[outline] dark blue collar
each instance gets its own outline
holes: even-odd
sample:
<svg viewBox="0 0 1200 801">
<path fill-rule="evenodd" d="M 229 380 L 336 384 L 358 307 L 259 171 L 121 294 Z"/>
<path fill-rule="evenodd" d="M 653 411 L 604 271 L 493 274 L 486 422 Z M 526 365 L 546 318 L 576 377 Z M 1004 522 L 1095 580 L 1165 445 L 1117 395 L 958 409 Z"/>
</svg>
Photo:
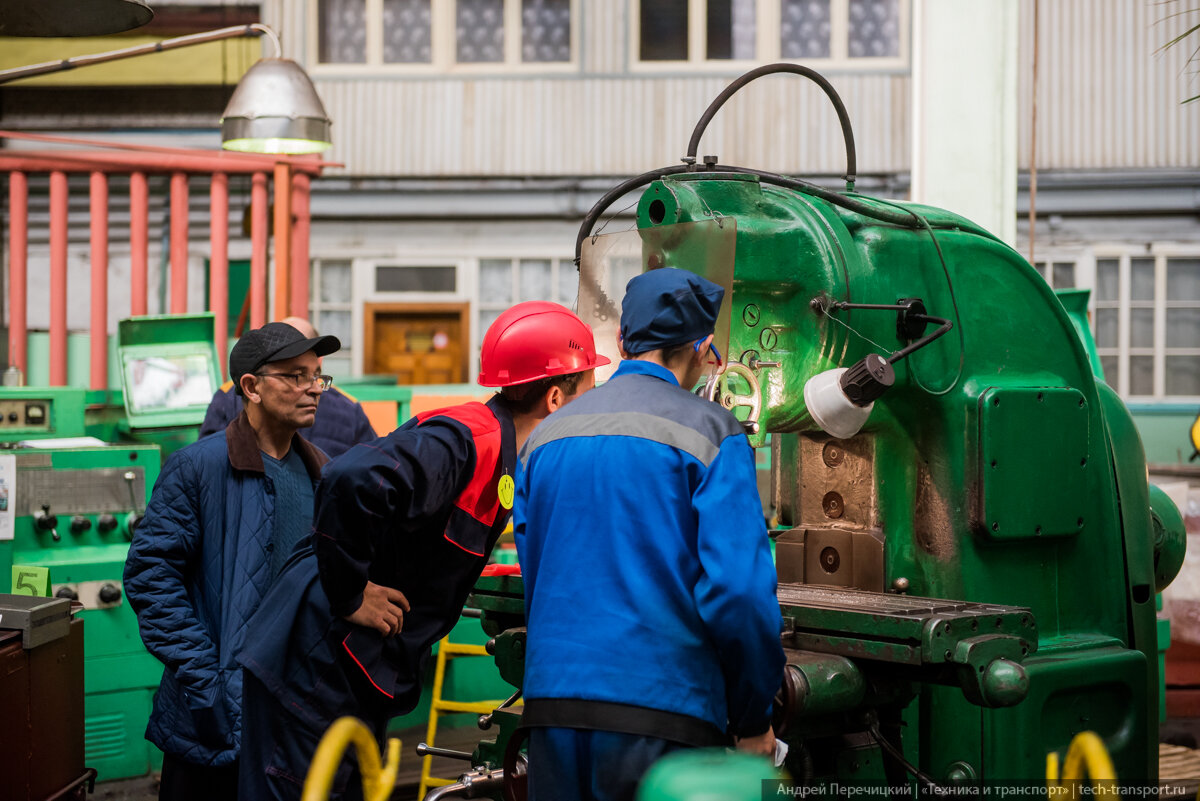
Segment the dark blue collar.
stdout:
<svg viewBox="0 0 1200 801">
<path fill-rule="evenodd" d="M 679 383 L 674 373 L 664 367 L 652 362 L 644 360 L 623 360 L 611 379 L 615 379 L 623 375 L 640 374 L 638 375 L 647 375 L 661 379 L 679 387 Z"/>
</svg>

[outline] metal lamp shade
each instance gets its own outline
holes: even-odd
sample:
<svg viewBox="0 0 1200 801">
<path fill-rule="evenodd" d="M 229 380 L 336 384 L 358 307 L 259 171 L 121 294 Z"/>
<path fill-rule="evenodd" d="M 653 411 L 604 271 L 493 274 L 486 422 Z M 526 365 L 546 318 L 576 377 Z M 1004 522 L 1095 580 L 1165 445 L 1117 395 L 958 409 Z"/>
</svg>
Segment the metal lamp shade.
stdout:
<svg viewBox="0 0 1200 801">
<path fill-rule="evenodd" d="M 0 36 L 50 37 L 99 36 L 122 32 L 145 25 L 154 17 L 153 10 L 138 0 L 0 0 Z"/>
<path fill-rule="evenodd" d="M 302 68 L 291 59 L 261 59 L 247 71 L 237 86 L 221 120 L 223 149 L 247 152 L 289 154 L 319 153 L 331 147 L 331 122 L 311 81 Z"/>
</svg>

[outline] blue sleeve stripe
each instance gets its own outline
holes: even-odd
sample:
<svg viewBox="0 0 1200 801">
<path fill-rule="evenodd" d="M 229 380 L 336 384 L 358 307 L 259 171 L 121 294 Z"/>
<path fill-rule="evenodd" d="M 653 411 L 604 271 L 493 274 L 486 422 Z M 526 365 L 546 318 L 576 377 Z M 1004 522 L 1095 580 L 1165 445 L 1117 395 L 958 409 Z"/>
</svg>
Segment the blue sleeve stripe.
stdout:
<svg viewBox="0 0 1200 801">
<path fill-rule="evenodd" d="M 694 429 L 669 419 L 649 414 L 625 411 L 612 413 L 564 415 L 556 419 L 552 417 L 539 425 L 521 453 L 521 465 L 525 467 L 528 459 L 537 448 L 554 441 L 575 437 L 616 436 L 634 437 L 666 445 L 689 454 L 706 467 L 717 457 L 719 447 L 707 437 Z"/>
</svg>

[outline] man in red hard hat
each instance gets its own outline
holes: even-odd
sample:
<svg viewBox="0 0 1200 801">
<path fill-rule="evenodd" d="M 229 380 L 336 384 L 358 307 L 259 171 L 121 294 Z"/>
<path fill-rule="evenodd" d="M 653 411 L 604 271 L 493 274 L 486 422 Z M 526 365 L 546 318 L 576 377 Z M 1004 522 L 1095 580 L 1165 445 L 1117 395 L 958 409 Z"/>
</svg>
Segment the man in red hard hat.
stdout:
<svg viewBox="0 0 1200 801">
<path fill-rule="evenodd" d="M 487 403 L 472 402 L 424 413 L 375 443 L 357 445 L 327 466 L 316 496 L 312 535 L 301 542 L 250 622 L 240 661 L 245 668 L 239 797 L 245 801 L 298 798 L 318 740 L 333 721 L 346 714 L 365 720 L 382 741 L 388 719 L 412 710 L 420 698 L 422 673 L 434 644 L 451 630 L 511 511 L 518 450 L 540 421 L 594 385 L 593 369 L 609 361 L 596 353 L 591 329 L 568 309 L 550 302 L 526 302 L 505 311 L 488 329 L 482 345 L 479 384 L 501 388 Z M 358 797 L 362 787 L 353 757 L 339 767 L 331 798 Z"/>
</svg>

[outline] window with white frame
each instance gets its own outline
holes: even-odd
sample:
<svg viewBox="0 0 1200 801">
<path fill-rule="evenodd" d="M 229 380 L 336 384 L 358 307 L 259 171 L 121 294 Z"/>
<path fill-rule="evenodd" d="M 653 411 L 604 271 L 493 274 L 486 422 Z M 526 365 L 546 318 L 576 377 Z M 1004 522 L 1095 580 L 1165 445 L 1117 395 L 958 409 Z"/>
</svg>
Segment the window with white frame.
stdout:
<svg viewBox="0 0 1200 801">
<path fill-rule="evenodd" d="M 632 20 L 634 29 L 634 59 L 642 66 L 712 66 L 731 62 L 797 60 L 829 66 L 873 68 L 906 66 L 908 55 L 908 26 L 909 0 L 637 0 Z"/>
<path fill-rule="evenodd" d="M 337 336 L 342 346 L 339 351 L 325 358 L 323 368 L 337 380 L 349 378 L 355 345 L 354 328 L 352 321 L 353 297 L 352 264 L 351 259 L 317 259 L 312 262 L 310 301 L 310 320 L 321 335 L 330 334 Z"/>
<path fill-rule="evenodd" d="M 1049 260 L 1047 261 L 1039 261 L 1034 265 L 1039 273 L 1054 290 L 1077 288 L 1076 263 L 1072 260 Z"/>
<path fill-rule="evenodd" d="M 413 68 L 444 70 L 462 66 L 508 68 L 571 65 L 575 53 L 575 0 L 311 0 L 314 15 L 311 19 L 319 65 Z"/>
<path fill-rule="evenodd" d="M 1096 251 L 1093 330 L 1106 379 L 1125 398 L 1146 399 L 1200 398 L 1200 251 L 1140 249 L 1136 252 L 1114 250 Z"/>
<path fill-rule="evenodd" d="M 578 287 L 578 272 L 571 257 L 561 258 L 484 258 L 479 260 L 478 279 L 479 283 L 476 310 L 479 338 L 502 312 L 515 303 L 531 300 L 545 300 L 559 303 L 570 308 L 575 306 Z"/>
</svg>

